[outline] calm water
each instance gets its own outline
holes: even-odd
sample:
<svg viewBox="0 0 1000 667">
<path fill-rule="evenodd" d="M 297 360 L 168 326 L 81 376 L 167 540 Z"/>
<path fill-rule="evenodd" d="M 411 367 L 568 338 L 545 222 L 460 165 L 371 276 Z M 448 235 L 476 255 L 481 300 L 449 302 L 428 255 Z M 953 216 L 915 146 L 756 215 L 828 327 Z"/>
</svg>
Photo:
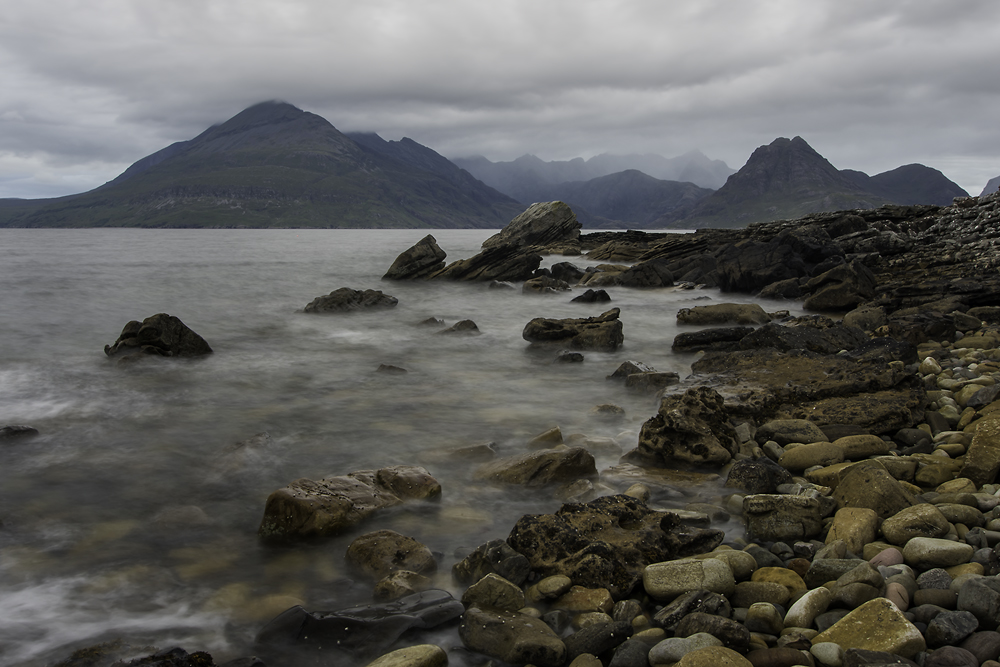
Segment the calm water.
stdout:
<svg viewBox="0 0 1000 667">
<path fill-rule="evenodd" d="M 624 322 L 626 345 L 615 354 L 587 353 L 583 364 L 551 364 L 552 354 L 529 353 L 520 331 L 532 317 L 581 317 L 600 313 L 608 304 L 573 304 L 571 295 L 528 296 L 467 283 L 383 283 L 380 278 L 397 254 L 424 236 L 427 231 L 293 230 L 4 230 L 0 230 L 0 424 L 29 424 L 42 432 L 36 439 L 0 442 L 0 664 L 45 665 L 65 656 L 74 648 L 121 636 L 131 643 L 211 651 L 218 661 L 252 653 L 252 636 L 265 622 L 297 599 L 311 610 L 330 610 L 365 601 L 371 585 L 354 582 L 342 563 L 346 548 L 355 535 L 385 526 L 416 537 L 442 555 L 437 586 L 458 592 L 448 575 L 457 550 L 506 536 L 520 514 L 555 511 L 560 504 L 548 490 L 511 492 L 471 483 L 472 465 L 440 454 L 452 447 L 493 441 L 501 454 L 521 453 L 528 438 L 552 426 L 594 438 L 614 438 L 623 451 L 634 447 L 641 423 L 656 411 L 651 398 L 631 395 L 603 379 L 627 358 L 686 375 L 692 358 L 670 353 L 679 307 L 749 298 L 708 291 L 609 289 Z M 256 533 L 267 494 L 300 477 L 316 478 L 395 464 L 423 464 L 443 483 L 441 504 L 390 511 L 354 533 L 317 544 L 280 548 L 259 545 Z M 210 342 L 216 354 L 197 360 L 152 359 L 121 368 L 102 354 L 127 322 L 162 312 L 176 315 Z M 398 308 L 371 313 L 319 316 L 301 312 L 312 298 L 343 287 L 380 289 L 399 298 Z M 473 256 L 490 231 L 434 231 L 449 260 Z M 472 318 L 484 335 L 470 338 L 439 336 L 414 324 L 432 316 L 451 323 Z M 593 421 L 587 411 L 604 402 L 623 406 L 628 418 L 615 426 Z M 227 448 L 264 431 L 270 441 L 238 459 Z M 595 451 L 601 469 L 617 463 L 618 450 Z M 374 372 L 382 362 L 407 368 L 405 376 Z M 787 303 L 762 303 L 769 310 L 788 308 Z"/>
</svg>

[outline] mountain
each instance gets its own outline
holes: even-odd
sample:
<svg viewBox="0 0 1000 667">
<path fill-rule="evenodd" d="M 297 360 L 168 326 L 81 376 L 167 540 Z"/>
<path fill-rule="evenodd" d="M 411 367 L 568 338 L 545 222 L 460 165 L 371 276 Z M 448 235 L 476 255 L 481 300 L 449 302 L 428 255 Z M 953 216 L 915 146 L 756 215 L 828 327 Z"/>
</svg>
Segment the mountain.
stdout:
<svg viewBox="0 0 1000 667">
<path fill-rule="evenodd" d="M 861 187 L 894 203 L 906 205 L 919 204 L 932 204 L 942 206 L 951 205 L 955 197 L 966 197 L 970 194 L 950 180 L 938 170 L 919 164 L 909 164 L 870 177 L 863 172 L 850 170 L 840 170 L 844 175 Z"/>
<path fill-rule="evenodd" d="M 689 207 L 711 194 L 712 190 L 699 187 L 693 183 L 661 180 L 637 170 L 631 169 L 588 180 L 549 185 L 539 184 L 532 191 L 532 202 L 560 200 L 566 202 L 575 212 L 585 228 L 613 228 L 622 227 L 649 228 L 658 219 L 680 207 Z"/>
<path fill-rule="evenodd" d="M 1000 190 L 1000 176 L 990 179 L 979 196 L 984 196 L 990 194 L 996 193 L 999 188 Z"/>
<path fill-rule="evenodd" d="M 850 177 L 844 175 L 813 149 L 800 136 L 792 139 L 780 138 L 755 150 L 745 165 L 718 190 L 688 209 L 679 209 L 661 218 L 653 224 L 658 227 L 687 228 L 718 227 L 741 227 L 752 222 L 797 218 L 815 212 L 860 208 L 872 208 L 888 202 L 887 198 L 864 189 Z"/>
<path fill-rule="evenodd" d="M 176 143 L 134 163 L 115 179 L 88 193 L 47 200 L 6 200 L 0 203 L 0 226 L 45 227 L 139 226 L 144 227 L 250 227 L 499 228 L 524 209 L 519 203 L 481 183 L 433 151 L 407 139 L 388 143 L 373 134 L 356 140 L 345 135 L 320 116 L 277 101 L 257 104 L 190 140 Z"/>
<path fill-rule="evenodd" d="M 544 161 L 533 155 L 528 154 L 509 162 L 492 162 L 484 157 L 455 158 L 451 161 L 468 171 L 479 180 L 525 204 L 533 203 L 540 187 L 572 182 L 581 182 L 630 170 L 640 171 L 656 179 L 668 181 L 690 182 L 703 188 L 715 189 L 721 186 L 734 171 L 721 161 L 711 160 L 697 150 L 674 158 L 667 158 L 652 154 L 639 154 L 622 155 L 602 154 L 586 160 L 579 158 L 567 161 Z"/>
</svg>

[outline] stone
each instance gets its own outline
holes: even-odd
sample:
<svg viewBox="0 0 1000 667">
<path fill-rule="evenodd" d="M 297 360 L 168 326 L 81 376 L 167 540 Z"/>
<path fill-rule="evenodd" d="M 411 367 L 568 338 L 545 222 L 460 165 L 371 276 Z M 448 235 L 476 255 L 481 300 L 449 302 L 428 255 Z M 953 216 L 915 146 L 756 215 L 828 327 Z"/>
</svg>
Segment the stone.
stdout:
<svg viewBox="0 0 1000 667">
<path fill-rule="evenodd" d="M 577 350 L 614 351 L 624 343 L 623 326 L 619 318 L 620 310 L 615 308 L 595 317 L 558 319 L 536 318 L 529 321 L 522 331 L 522 337 L 534 345 L 555 344 Z"/>
<path fill-rule="evenodd" d="M 106 356 L 113 357 L 124 354 L 131 355 L 140 353 L 149 355 L 171 357 L 192 357 L 210 354 L 214 351 L 203 338 L 188 327 L 177 317 L 160 312 L 140 322 L 132 321 L 126 324 L 118 338 L 113 344 L 104 346 Z"/>
<path fill-rule="evenodd" d="M 914 537 L 907 542 L 903 549 L 904 558 L 907 564 L 923 569 L 935 567 L 948 567 L 968 562 L 974 551 L 973 546 L 960 542 L 953 542 L 949 540 L 936 538 Z"/>
<path fill-rule="evenodd" d="M 694 332 L 682 332 L 675 336 L 671 348 L 676 352 L 694 352 L 706 350 L 724 350 L 737 349 L 740 341 L 754 331 L 753 327 L 716 327 Z"/>
<path fill-rule="evenodd" d="M 628 376 L 625 381 L 626 388 L 634 391 L 646 393 L 656 393 L 661 391 L 670 385 L 677 384 L 680 380 L 679 375 L 674 372 L 653 372 L 649 373 L 635 373 Z"/>
<path fill-rule="evenodd" d="M 955 645 L 964 640 L 978 629 L 979 622 L 975 615 L 967 611 L 945 611 L 936 615 L 928 624 L 925 634 L 928 646 L 933 649 L 945 646 Z"/>
<path fill-rule="evenodd" d="M 614 606 L 614 602 L 609 591 L 605 588 L 588 588 L 581 586 L 572 586 L 569 590 L 550 603 L 552 608 L 565 610 L 571 613 L 596 612 L 601 612 L 609 615 Z"/>
<path fill-rule="evenodd" d="M 376 602 L 387 602 L 431 589 L 433 584 L 429 578 L 411 571 L 400 570 L 392 572 L 381 579 L 376 583 L 373 592 L 373 597 Z"/>
<path fill-rule="evenodd" d="M 921 503 L 903 509 L 883 521 L 881 531 L 886 540 L 892 544 L 902 546 L 915 537 L 922 537 L 941 538 L 949 532 L 949 522 L 940 510 L 933 505 L 926 503 Z"/>
<path fill-rule="evenodd" d="M 756 438 L 759 444 L 770 439 L 783 446 L 792 443 L 811 443 L 827 441 L 827 437 L 815 423 L 804 419 L 781 419 L 766 422 L 757 429 Z"/>
<path fill-rule="evenodd" d="M 0 429 L 0 439 L 29 438 L 39 435 L 39 431 L 33 427 L 25 425 L 6 425 Z"/>
<path fill-rule="evenodd" d="M 994 482 L 1000 469 L 1000 412 L 994 412 L 979 420 L 971 443 L 965 456 L 962 468 L 958 476 L 970 479 L 977 487 Z"/>
<path fill-rule="evenodd" d="M 572 288 L 567 282 L 545 275 L 540 275 L 525 282 L 522 287 L 522 292 L 526 294 L 556 294 L 560 292 L 568 291 Z"/>
<path fill-rule="evenodd" d="M 518 586 L 522 585 L 530 573 L 530 564 L 525 556 L 511 548 L 505 540 L 496 539 L 486 543 L 478 547 L 471 553 L 453 566 L 452 574 L 458 582 L 464 585 L 468 585 L 481 579 L 489 574 L 494 573 Z M 566 589 L 572 584 L 567 578 Z"/>
<path fill-rule="evenodd" d="M 686 654 L 676 663 L 674 667 L 752 667 L 752 663 L 739 653 L 723 645 L 696 649 Z"/>
<path fill-rule="evenodd" d="M 582 226 L 569 206 L 561 201 L 534 203 L 515 218 L 498 233 L 485 240 L 482 245 L 484 250 L 505 247 L 540 247 L 579 239 L 579 232 Z"/>
<path fill-rule="evenodd" d="M 893 444 L 877 436 L 870 435 L 855 435 L 838 438 L 833 444 L 843 448 L 845 459 L 855 460 L 888 454 L 894 448 Z"/>
<path fill-rule="evenodd" d="M 751 633 L 758 633 L 772 635 L 778 635 L 783 630 L 784 626 L 782 614 L 773 604 L 767 603 L 755 603 L 748 608 L 746 615 L 743 623 Z"/>
<path fill-rule="evenodd" d="M 679 595 L 656 613 L 653 618 L 653 622 L 665 630 L 673 631 L 684 618 L 693 613 L 701 613 L 728 618 L 732 616 L 732 607 L 728 600 L 725 596 L 705 590 L 692 590 Z"/>
<path fill-rule="evenodd" d="M 430 550 L 412 537 L 405 536 L 391 530 L 384 529 L 363 535 L 355 539 L 349 546 L 346 553 L 346 560 L 350 566 L 367 578 L 376 581 L 395 571 L 403 570 L 421 574 L 429 574 L 435 572 L 437 568 L 436 560 Z"/>
<path fill-rule="evenodd" d="M 735 582 L 732 571 L 728 564 L 716 559 L 696 560 L 691 558 L 650 564 L 643 571 L 643 583 L 645 591 L 652 597 L 659 600 L 670 600 L 681 593 L 691 590 L 706 590 L 726 595 L 731 594 L 735 588 Z"/>
<path fill-rule="evenodd" d="M 844 449 L 833 443 L 825 442 L 817 442 L 815 443 L 786 448 L 784 455 L 778 460 L 778 464 L 793 472 L 800 472 L 817 465 L 826 466 L 841 463 L 844 459 Z"/>
<path fill-rule="evenodd" d="M 743 509 L 749 532 L 755 539 L 766 541 L 780 541 L 806 539 L 819 535 L 823 528 L 823 520 L 831 509 L 818 499 L 805 496 L 770 494 L 747 495 L 743 502 Z"/>
<path fill-rule="evenodd" d="M 724 303 L 680 309 L 677 314 L 677 322 L 684 324 L 704 325 L 725 324 L 731 323 L 749 325 L 758 325 L 770 322 L 770 317 L 759 304 Z"/>
<path fill-rule="evenodd" d="M 650 644 L 634 636 L 615 648 L 610 662 L 608 667 L 649 667 L 648 656 L 650 648 Z"/>
<path fill-rule="evenodd" d="M 799 574 L 787 568 L 781 567 L 759 567 L 753 574 L 751 578 L 751 582 L 766 582 L 777 583 L 785 587 L 789 594 L 790 598 L 795 598 L 809 589 Z"/>
<path fill-rule="evenodd" d="M 397 299 L 378 290 L 357 290 L 347 287 L 343 287 L 333 291 L 327 295 L 318 297 L 305 306 L 304 313 L 332 313 L 374 309 L 383 309 L 395 307 L 398 303 Z"/>
<path fill-rule="evenodd" d="M 764 602 L 774 605 L 786 606 L 790 596 L 788 588 L 776 582 L 752 581 L 743 581 L 736 584 L 730 599 L 734 607 L 749 608 L 752 604 Z"/>
<path fill-rule="evenodd" d="M 837 559 L 833 558 L 814 559 L 810 564 L 804 578 L 806 586 L 812 588 L 826 584 L 827 582 L 839 580 L 843 576 L 861 565 L 868 566 L 867 562 L 860 559 L 852 558 Z"/>
<path fill-rule="evenodd" d="M 819 587 L 806 592 L 793 603 L 786 614 L 784 620 L 784 627 L 811 628 L 815 618 L 825 612 L 834 599 L 834 594 L 828 588 Z"/>
<path fill-rule="evenodd" d="M 637 263 L 627 269 L 618 276 L 616 283 L 622 287 L 643 288 L 671 287 L 674 283 L 674 276 L 668 267 L 668 263 L 662 259 L 656 258 Z"/>
<path fill-rule="evenodd" d="M 561 667 L 567 659 L 567 651 L 564 643 L 549 626 L 540 620 L 520 613 L 471 607 L 464 613 L 459 630 L 459 635 L 464 645 L 471 650 L 509 663 L 522 664 L 530 663 L 542 667 Z"/>
<path fill-rule="evenodd" d="M 633 633 L 631 623 L 608 621 L 590 625 L 579 630 L 565 638 L 567 659 L 571 660 L 582 654 L 600 655 L 625 642 Z"/>
<path fill-rule="evenodd" d="M 527 557 L 532 569 L 543 576 L 562 574 L 578 585 L 594 588 L 608 588 L 614 597 L 624 597 L 641 580 L 645 566 L 712 550 L 720 544 L 724 536 L 723 531 L 685 526 L 675 514 L 650 509 L 640 500 L 625 495 L 601 496 L 587 503 L 565 505 L 554 514 L 524 515 L 517 521 L 507 541 L 510 546 Z"/>
<path fill-rule="evenodd" d="M 675 628 L 675 635 L 681 637 L 686 637 L 699 633 L 708 633 L 721 640 L 725 646 L 730 646 L 737 649 L 746 649 L 750 643 L 750 632 L 744 625 L 731 619 L 716 615 L 700 612 L 693 612 L 685 616 Z"/>
<path fill-rule="evenodd" d="M 384 655 L 370 663 L 365 667 L 448 667 L 448 657 L 446 652 L 438 646 L 430 644 L 422 644 L 395 650 Z"/>
<path fill-rule="evenodd" d="M 738 448 L 739 442 L 734 429 L 730 424 L 722 397 L 713 389 L 706 387 L 689 388 L 682 394 L 664 396 L 660 403 L 657 413 L 643 424 L 639 437 L 638 446 L 624 457 L 625 461 L 649 467 L 676 467 L 680 465 L 721 465 L 730 461 Z"/>
<path fill-rule="evenodd" d="M 775 647 L 754 650 L 747 653 L 746 658 L 756 667 L 794 667 L 800 665 L 812 667 L 812 660 L 804 651 L 788 646 L 777 646 Z"/>
<path fill-rule="evenodd" d="M 592 289 L 587 289 L 584 293 L 572 299 L 571 302 L 588 303 L 604 303 L 612 301 L 610 295 L 603 289 L 596 290 Z"/>
<path fill-rule="evenodd" d="M 739 349 L 744 350 L 768 348 L 784 352 L 795 350 L 802 350 L 827 355 L 836 354 L 842 350 L 852 351 L 869 341 L 869 336 L 859 329 L 839 325 L 821 329 L 809 326 L 788 326 L 772 323 L 764 325 L 740 340 Z"/>
<path fill-rule="evenodd" d="M 475 470 L 474 479 L 506 484 L 539 487 L 561 482 L 575 481 L 581 478 L 594 478 L 598 475 L 594 456 L 583 447 L 558 447 L 530 452 L 520 455 L 495 460 L 484 464 Z"/>
<path fill-rule="evenodd" d="M 997 630 L 1000 623 L 1000 580 L 995 577 L 973 577 L 963 585 L 958 593 L 956 606 L 958 610 L 971 612 L 979 620 L 979 630 L 993 631 Z"/>
<path fill-rule="evenodd" d="M 792 477 L 789 471 L 767 457 L 756 459 L 741 459 L 734 462 L 729 471 L 725 485 L 728 488 L 735 488 L 750 494 L 775 494 L 779 485 L 792 483 Z"/>
<path fill-rule="evenodd" d="M 271 494 L 267 499 L 258 534 L 262 538 L 275 540 L 320 537 L 338 534 L 356 525 L 376 511 L 401 504 L 406 501 L 434 499 L 441 495 L 441 486 L 424 468 L 413 466 L 395 466 L 375 470 L 357 471 L 345 476 L 325 478 L 320 480 L 299 479 Z"/>
<path fill-rule="evenodd" d="M 944 646 L 931 652 L 923 662 L 923 667 L 980 667 L 978 662 L 973 654 L 961 648 L 952 646 Z"/>
<path fill-rule="evenodd" d="M 881 464 L 865 462 L 846 469 L 842 475 L 833 495 L 840 507 L 858 507 L 871 509 L 882 519 L 895 515 L 904 508 L 912 506 L 915 502 L 911 495 L 889 474 Z"/>
<path fill-rule="evenodd" d="M 874 541 L 878 533 L 879 519 L 873 510 L 866 508 L 849 508 L 845 507 L 837 511 L 827 534 L 826 543 L 830 544 L 837 540 L 843 540 L 848 550 L 856 554 L 862 553 L 864 546 L 869 543 Z"/>
<path fill-rule="evenodd" d="M 993 631 L 982 631 L 980 632 L 975 632 L 963 641 L 960 647 L 972 653 L 980 663 L 1000 658 L 1000 633 Z"/>
<path fill-rule="evenodd" d="M 827 630 L 813 637 L 813 643 L 832 642 L 841 646 L 894 653 L 907 658 L 912 658 L 927 648 L 924 638 L 918 629 L 904 617 L 897 607 L 884 598 L 876 598 L 853 610 Z"/>
<path fill-rule="evenodd" d="M 428 278 L 434 273 L 444 268 L 445 264 L 446 253 L 437 245 L 436 240 L 432 235 L 427 235 L 413 246 L 399 255 L 384 275 L 382 280 L 410 280 Z"/>
<path fill-rule="evenodd" d="M 498 575 L 492 573 L 485 576 L 466 590 L 462 597 L 462 603 L 467 607 L 491 608 L 514 612 L 519 610 L 525 606 L 525 596 L 520 587 Z"/>
<path fill-rule="evenodd" d="M 467 336 L 472 336 L 481 335 L 481 332 L 475 322 L 471 320 L 465 319 L 457 322 L 452 326 L 436 332 L 439 335 L 454 336 L 452 335 Z"/>
<path fill-rule="evenodd" d="M 659 667 L 676 663 L 687 654 L 700 649 L 715 646 L 722 646 L 722 641 L 707 633 L 698 633 L 687 637 L 673 637 L 662 640 L 650 649 L 648 655 L 649 664 L 653 667 Z"/>
</svg>

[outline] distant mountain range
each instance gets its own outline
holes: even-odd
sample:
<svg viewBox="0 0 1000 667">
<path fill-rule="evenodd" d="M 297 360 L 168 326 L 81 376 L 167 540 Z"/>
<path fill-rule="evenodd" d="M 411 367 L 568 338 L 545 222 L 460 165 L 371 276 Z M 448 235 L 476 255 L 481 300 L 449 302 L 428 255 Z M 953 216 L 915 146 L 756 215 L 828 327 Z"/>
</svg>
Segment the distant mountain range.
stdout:
<svg viewBox="0 0 1000 667">
<path fill-rule="evenodd" d="M 987 184 L 979 196 L 983 196 L 997 192 L 1000 187 L 1000 175 L 989 180 Z"/>
<path fill-rule="evenodd" d="M 796 217 L 820 211 L 875 207 L 885 203 L 951 204 L 952 198 L 968 194 L 936 170 L 920 165 L 909 165 L 874 176 L 851 170 L 838 170 L 800 138 L 780 139 L 757 149 L 739 172 L 696 151 L 671 159 L 653 155 L 602 156 L 549 163 L 529 154 L 506 164 L 479 157 L 451 161 L 412 140 L 386 141 L 374 133 L 341 133 L 325 119 L 282 102 L 266 102 L 251 107 L 188 141 L 178 142 L 134 163 L 117 178 L 90 192 L 53 199 L 0 199 L 0 227 L 215 227 L 500 228 L 534 201 L 565 200 L 587 228 L 672 228 L 737 227 L 753 222 Z"/>
</svg>

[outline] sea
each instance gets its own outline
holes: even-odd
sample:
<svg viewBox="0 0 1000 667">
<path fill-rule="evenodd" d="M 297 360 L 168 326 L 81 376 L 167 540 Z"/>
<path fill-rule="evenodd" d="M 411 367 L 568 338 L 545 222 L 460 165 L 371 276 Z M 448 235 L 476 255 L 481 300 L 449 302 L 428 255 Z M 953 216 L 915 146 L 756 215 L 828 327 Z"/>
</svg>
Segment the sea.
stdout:
<svg viewBox="0 0 1000 667">
<path fill-rule="evenodd" d="M 397 255 L 425 236 L 429 230 L 280 230 L 0 229 L 0 425 L 28 425 L 40 431 L 36 437 L 0 439 L 0 665 L 52 665 L 80 647 L 118 640 L 129 646 L 209 651 L 217 663 L 255 653 L 254 636 L 269 619 L 295 603 L 317 612 L 370 602 L 372 585 L 348 569 L 343 556 L 354 537 L 385 527 L 419 539 L 439 557 L 434 586 L 462 595 L 450 574 L 453 563 L 485 541 L 505 538 L 520 515 L 554 512 L 562 503 L 553 489 L 499 488 L 473 479 L 477 463 L 453 454 L 455 448 L 489 444 L 501 457 L 524 453 L 529 439 L 551 428 L 592 441 L 599 471 L 614 471 L 621 454 L 635 447 L 642 423 L 656 412 L 657 399 L 605 379 L 626 359 L 687 376 L 696 355 L 671 352 L 679 308 L 722 302 L 751 302 L 751 296 L 675 287 L 648 290 L 609 288 L 611 304 L 573 303 L 580 291 L 535 296 L 471 282 L 393 282 L 380 279 Z M 268 494 L 301 477 L 314 479 L 398 464 L 425 466 L 444 488 L 440 501 L 387 509 L 348 534 L 314 542 L 280 545 L 262 543 L 256 535 Z M 531 318 L 587 317 L 620 307 L 626 343 L 616 352 L 585 352 L 583 363 L 555 363 L 558 349 L 533 350 L 520 334 Z M 209 342 L 215 353 L 196 359 L 146 358 L 122 365 L 103 353 L 127 323 L 159 313 L 175 315 Z M 395 309 L 340 314 L 306 314 L 302 308 L 313 299 L 342 287 L 381 290 L 399 299 Z M 451 261 L 473 256 L 493 230 L 431 231 Z M 679 507 L 696 500 L 723 503 L 722 482 L 653 499 L 663 508 Z M 477 323 L 479 336 L 438 335 L 440 330 L 467 318 Z M 592 409 L 603 403 L 622 407 L 626 416 L 616 423 L 596 419 Z M 621 492 L 629 479 L 606 473 L 597 492 Z M 432 639 L 448 648 L 461 645 L 454 630 Z M 543 266 L 566 260 L 583 267 L 600 262 L 554 255 Z M 790 308 L 790 303 L 758 301 L 769 311 Z M 382 363 L 405 369 L 405 373 L 377 372 Z"/>
</svg>

